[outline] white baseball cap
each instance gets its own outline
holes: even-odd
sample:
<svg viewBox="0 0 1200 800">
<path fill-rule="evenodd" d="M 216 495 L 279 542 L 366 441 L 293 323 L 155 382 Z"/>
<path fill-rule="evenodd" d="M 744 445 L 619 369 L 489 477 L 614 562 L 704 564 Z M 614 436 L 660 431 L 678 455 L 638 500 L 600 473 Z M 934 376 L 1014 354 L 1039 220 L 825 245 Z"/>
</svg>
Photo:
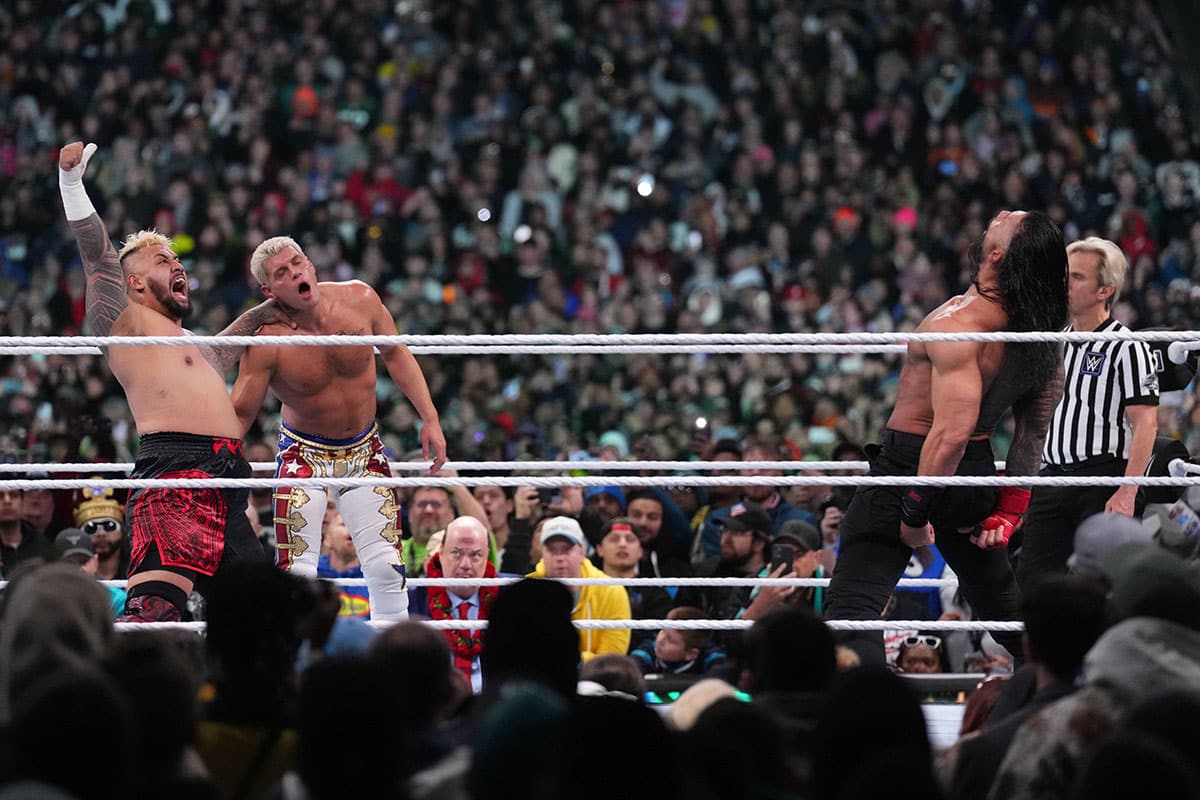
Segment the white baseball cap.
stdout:
<svg viewBox="0 0 1200 800">
<path fill-rule="evenodd" d="M 585 538 L 579 524 L 575 519 L 565 516 L 558 516 L 549 519 L 543 524 L 540 536 L 540 541 L 544 545 L 553 538 L 565 538 L 582 547 L 585 546 Z"/>
<path fill-rule="evenodd" d="M 1105 512 L 1092 515 L 1081 522 L 1074 535 L 1074 550 L 1067 562 L 1068 569 L 1075 573 L 1094 577 L 1104 575 L 1102 565 L 1108 556 L 1122 545 L 1131 543 L 1154 544 L 1154 533 L 1145 527 L 1141 521 L 1123 514 Z"/>
</svg>

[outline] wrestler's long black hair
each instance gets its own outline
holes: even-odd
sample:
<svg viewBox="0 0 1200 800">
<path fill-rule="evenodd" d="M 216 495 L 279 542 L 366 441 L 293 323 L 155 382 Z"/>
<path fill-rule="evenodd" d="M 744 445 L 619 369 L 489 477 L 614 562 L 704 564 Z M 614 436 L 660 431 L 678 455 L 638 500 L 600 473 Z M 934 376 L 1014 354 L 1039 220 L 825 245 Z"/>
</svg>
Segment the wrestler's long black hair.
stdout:
<svg viewBox="0 0 1200 800">
<path fill-rule="evenodd" d="M 971 256 L 976 265 L 976 273 L 973 282 L 980 294 L 1001 304 L 1009 318 L 1008 330 L 1057 332 L 1064 328 L 1068 319 L 1067 286 L 1067 257 L 1063 235 L 1056 223 L 1043 212 L 1029 212 L 1014 232 L 1007 251 L 997 267 L 997 287 L 980 287 L 978 280 L 978 265 L 982 258 L 982 239 L 973 249 Z M 1029 343 L 1017 347 L 1038 383 L 1049 378 L 1051 371 L 1057 367 L 1057 357 L 1062 345 L 1055 343 Z"/>
</svg>

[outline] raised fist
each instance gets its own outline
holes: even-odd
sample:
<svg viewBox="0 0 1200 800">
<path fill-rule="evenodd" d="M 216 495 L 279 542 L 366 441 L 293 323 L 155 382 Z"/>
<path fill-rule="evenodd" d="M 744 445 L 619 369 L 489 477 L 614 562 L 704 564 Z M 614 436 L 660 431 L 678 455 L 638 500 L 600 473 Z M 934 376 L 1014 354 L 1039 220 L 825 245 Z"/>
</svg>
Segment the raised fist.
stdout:
<svg viewBox="0 0 1200 800">
<path fill-rule="evenodd" d="M 88 161 L 97 149 L 97 145 L 90 143 L 85 146 L 83 142 L 74 142 L 64 146 L 60 151 L 59 166 L 63 171 L 71 171 L 77 166 L 82 166 L 81 172 L 85 169 Z"/>
</svg>

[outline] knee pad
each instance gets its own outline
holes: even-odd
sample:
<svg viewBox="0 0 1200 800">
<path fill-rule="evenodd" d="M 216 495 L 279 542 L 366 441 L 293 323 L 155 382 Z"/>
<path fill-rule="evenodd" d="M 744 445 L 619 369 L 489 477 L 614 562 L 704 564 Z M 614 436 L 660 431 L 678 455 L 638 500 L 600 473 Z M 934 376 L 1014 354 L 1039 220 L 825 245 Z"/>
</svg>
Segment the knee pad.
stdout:
<svg viewBox="0 0 1200 800">
<path fill-rule="evenodd" d="M 408 595 L 403 567 L 397 559 L 389 560 L 376 558 L 361 562 L 364 577 L 367 581 L 372 620 L 397 621 L 408 618 Z"/>
<path fill-rule="evenodd" d="M 154 622 L 191 621 L 192 617 L 188 610 L 188 596 L 179 586 L 163 581 L 148 581 L 139 584 L 130 589 L 127 596 L 124 612 L 117 622 Z"/>
</svg>

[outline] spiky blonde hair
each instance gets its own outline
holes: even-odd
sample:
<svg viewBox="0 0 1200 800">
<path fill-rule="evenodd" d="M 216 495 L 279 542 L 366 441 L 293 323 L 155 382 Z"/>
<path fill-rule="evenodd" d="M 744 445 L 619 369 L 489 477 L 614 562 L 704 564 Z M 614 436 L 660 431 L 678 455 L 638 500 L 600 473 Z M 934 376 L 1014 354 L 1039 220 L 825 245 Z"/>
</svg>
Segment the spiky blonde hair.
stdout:
<svg viewBox="0 0 1200 800">
<path fill-rule="evenodd" d="M 171 240 L 167 237 L 153 229 L 138 231 L 129 235 L 124 241 L 118 253 L 119 261 L 123 264 L 126 256 L 140 249 L 155 245 L 161 245 L 174 252 Z"/>
</svg>

